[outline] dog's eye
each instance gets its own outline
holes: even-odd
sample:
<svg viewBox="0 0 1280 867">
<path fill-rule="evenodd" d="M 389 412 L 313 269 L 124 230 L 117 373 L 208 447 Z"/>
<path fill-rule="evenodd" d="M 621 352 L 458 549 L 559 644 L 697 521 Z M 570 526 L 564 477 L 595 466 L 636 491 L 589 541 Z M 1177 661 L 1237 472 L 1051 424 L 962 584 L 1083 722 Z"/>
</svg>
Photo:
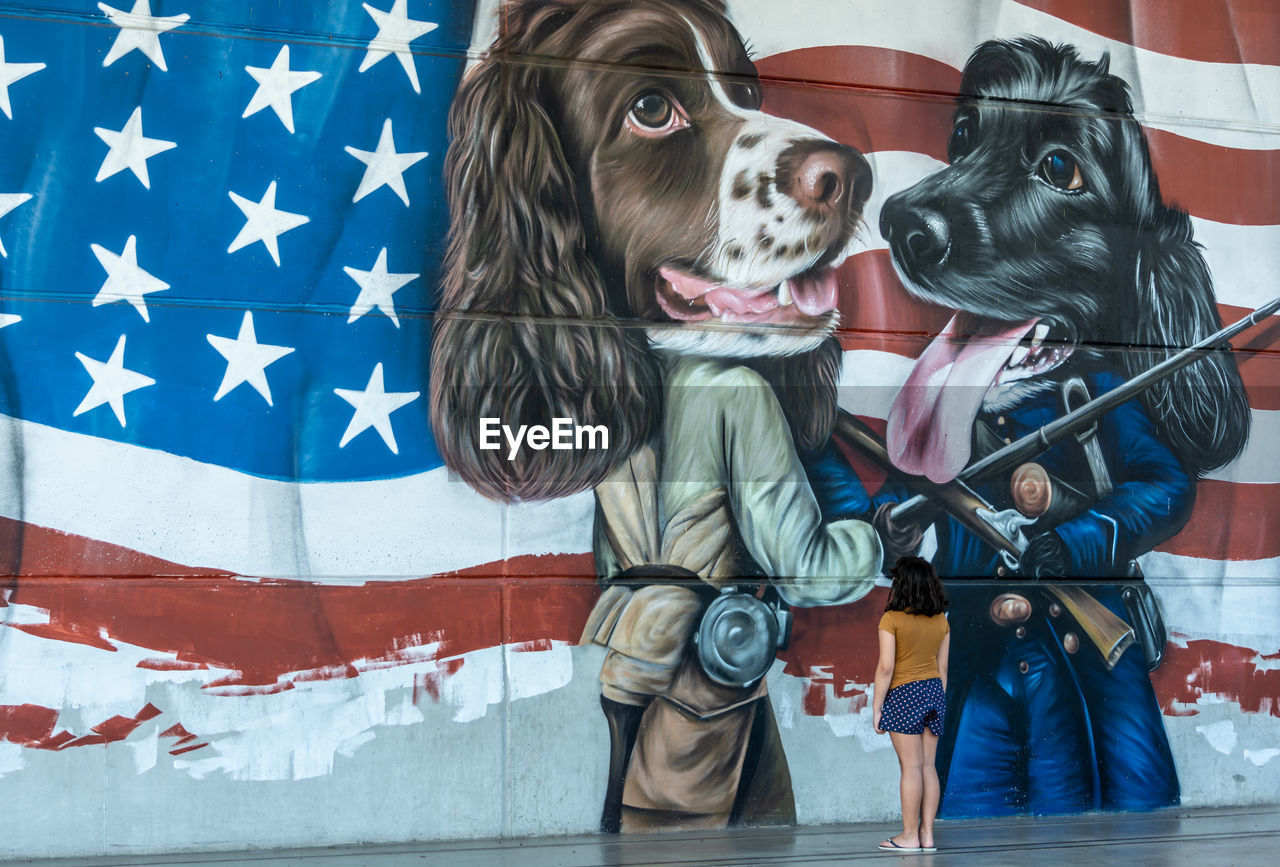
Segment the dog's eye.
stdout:
<svg viewBox="0 0 1280 867">
<path fill-rule="evenodd" d="M 964 157 L 972 150 L 974 137 L 972 121 L 968 118 L 962 118 L 955 123 L 947 145 L 948 159 L 953 163 Z"/>
<path fill-rule="evenodd" d="M 1061 151 L 1055 151 L 1046 156 L 1039 166 L 1038 176 L 1053 187 L 1065 191 L 1078 191 L 1084 189 L 1084 181 L 1078 165 L 1071 156 Z"/>
<path fill-rule="evenodd" d="M 737 84 L 730 87 L 730 93 L 735 103 L 743 108 L 758 110 L 762 102 L 762 94 L 759 86 L 752 84 Z"/>
<path fill-rule="evenodd" d="M 643 137 L 652 138 L 660 137 L 689 126 L 689 122 L 681 107 L 667 96 L 656 92 L 650 92 L 642 95 L 633 102 L 625 121 L 625 126 L 633 132 Z"/>
</svg>

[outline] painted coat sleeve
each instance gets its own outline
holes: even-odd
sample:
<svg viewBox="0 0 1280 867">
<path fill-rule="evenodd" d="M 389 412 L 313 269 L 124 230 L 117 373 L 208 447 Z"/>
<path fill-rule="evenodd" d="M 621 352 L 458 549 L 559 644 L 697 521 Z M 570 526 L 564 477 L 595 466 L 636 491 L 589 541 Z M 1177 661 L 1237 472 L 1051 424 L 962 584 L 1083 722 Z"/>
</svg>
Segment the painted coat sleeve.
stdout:
<svg viewBox="0 0 1280 867">
<path fill-rule="evenodd" d="M 879 506 L 886 503 L 897 503 L 910 496 L 910 492 L 892 479 L 886 479 L 875 495 L 871 495 L 853 468 L 833 442 L 829 440 L 821 450 L 801 453 L 801 460 L 813 491 L 825 519 L 829 521 L 853 517 L 870 520 Z"/>
<path fill-rule="evenodd" d="M 784 599 L 795 606 L 838 605 L 860 598 L 871 589 L 882 559 L 881 543 L 870 525 L 860 520 L 838 520 L 826 524 L 797 453 L 783 412 L 768 384 L 753 371 L 735 366 L 720 373 L 718 386 L 708 393 L 718 395 L 727 493 L 739 533 L 750 554 L 766 571 Z"/>
<path fill-rule="evenodd" d="M 1080 577 L 1107 577 L 1113 575 L 1117 567 L 1147 551 L 1178 532 L 1187 522 L 1195 497 L 1195 480 L 1158 436 L 1151 419 L 1138 401 L 1130 401 L 1107 415 L 1099 430 L 1100 443 L 1107 460 L 1115 490 L 1087 511 L 1055 528 L 1069 552 L 1068 575 Z"/>
</svg>

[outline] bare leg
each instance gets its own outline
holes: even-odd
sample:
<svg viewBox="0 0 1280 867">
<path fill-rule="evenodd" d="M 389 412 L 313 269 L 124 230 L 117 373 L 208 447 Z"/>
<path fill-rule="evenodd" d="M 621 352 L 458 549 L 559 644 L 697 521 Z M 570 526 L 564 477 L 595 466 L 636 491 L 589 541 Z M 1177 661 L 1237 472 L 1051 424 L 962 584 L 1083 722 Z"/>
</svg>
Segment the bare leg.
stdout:
<svg viewBox="0 0 1280 867">
<path fill-rule="evenodd" d="M 919 829 L 921 818 L 921 804 L 923 792 L 923 779 L 922 770 L 924 749 L 922 735 L 909 735 L 889 732 L 899 760 L 901 771 L 900 790 L 903 819 L 903 832 L 893 840 L 904 848 L 916 848 L 921 845 Z"/>
<path fill-rule="evenodd" d="M 920 835 L 920 846 L 930 848 L 935 846 L 933 826 L 937 814 L 940 798 L 940 785 L 936 767 L 936 754 L 939 739 L 926 726 L 922 735 L 922 793 Z"/>
</svg>

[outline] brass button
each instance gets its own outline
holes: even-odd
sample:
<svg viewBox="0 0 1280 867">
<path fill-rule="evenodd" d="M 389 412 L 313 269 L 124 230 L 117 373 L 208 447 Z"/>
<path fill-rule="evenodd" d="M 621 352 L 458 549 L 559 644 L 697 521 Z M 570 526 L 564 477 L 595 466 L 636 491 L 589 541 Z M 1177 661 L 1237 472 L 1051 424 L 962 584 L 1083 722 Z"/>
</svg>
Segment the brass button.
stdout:
<svg viewBox="0 0 1280 867">
<path fill-rule="evenodd" d="M 1031 614 L 1031 604 L 1025 596 L 1013 593 L 1002 593 L 992 601 L 989 611 L 990 616 L 995 623 L 1004 626 L 1017 624 L 1027 621 Z"/>
<path fill-rule="evenodd" d="M 1018 638 L 1024 638 L 1026 635 L 1026 629 L 1022 626 L 1018 626 L 1015 632 Z"/>
<path fill-rule="evenodd" d="M 1056 602 L 1052 602 L 1049 607 L 1049 612 L 1051 616 L 1056 617 L 1060 616 L 1062 611 L 1061 606 Z"/>
<path fill-rule="evenodd" d="M 1018 666 L 1021 673 L 1026 674 L 1029 670 L 1029 664 L 1025 661 L 1021 661 Z"/>
<path fill-rule="evenodd" d="M 1026 517 L 1037 518 L 1045 514 L 1050 508 L 1053 498 L 1053 487 L 1049 476 L 1042 466 L 1032 461 L 1021 465 L 1014 472 L 1010 481 L 1010 491 L 1015 507 Z"/>
<path fill-rule="evenodd" d="M 1006 418 L 1002 415 L 997 418 L 997 424 L 1002 426 L 1006 424 Z"/>
<path fill-rule="evenodd" d="M 1066 652 L 1070 654 L 1076 653 L 1079 648 L 1079 640 L 1077 636 L 1074 632 L 1067 632 L 1063 637 L 1063 647 Z"/>
<path fill-rule="evenodd" d="M 999 565 L 996 570 L 997 577 L 1003 577 L 1006 573 L 1006 569 L 1003 565 Z"/>
<path fill-rule="evenodd" d="M 1012 440 L 1008 437 L 1003 437 L 1003 441 L 1006 445 L 1011 444 Z"/>
</svg>

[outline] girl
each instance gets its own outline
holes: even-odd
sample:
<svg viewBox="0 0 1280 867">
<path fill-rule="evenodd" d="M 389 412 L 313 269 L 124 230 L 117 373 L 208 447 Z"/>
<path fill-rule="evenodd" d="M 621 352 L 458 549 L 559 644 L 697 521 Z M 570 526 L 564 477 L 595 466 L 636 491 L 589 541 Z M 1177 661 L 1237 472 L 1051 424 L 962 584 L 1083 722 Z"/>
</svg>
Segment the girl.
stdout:
<svg viewBox="0 0 1280 867">
<path fill-rule="evenodd" d="M 881 850 L 912 852 L 935 852 L 933 825 L 941 796 L 935 762 L 938 740 L 943 728 L 950 633 L 944 612 L 948 601 L 935 571 L 927 561 L 918 557 L 901 557 L 890 571 L 892 586 L 886 610 L 879 624 L 879 661 L 876 672 L 872 722 L 877 733 L 889 732 L 901 767 L 900 788 L 904 831 L 878 844 Z"/>
</svg>

